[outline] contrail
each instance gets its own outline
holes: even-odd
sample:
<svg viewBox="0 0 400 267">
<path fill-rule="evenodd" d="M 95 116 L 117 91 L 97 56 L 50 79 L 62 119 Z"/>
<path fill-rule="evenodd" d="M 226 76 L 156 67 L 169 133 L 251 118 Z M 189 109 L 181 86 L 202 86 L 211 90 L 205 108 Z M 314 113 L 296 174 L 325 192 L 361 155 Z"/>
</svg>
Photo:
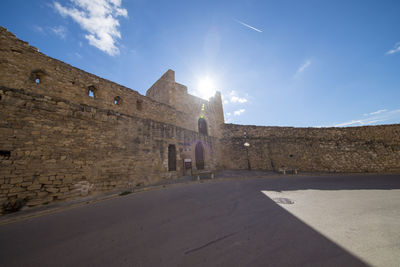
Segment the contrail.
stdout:
<svg viewBox="0 0 400 267">
<path fill-rule="evenodd" d="M 245 26 L 256 31 L 261 33 L 262 31 L 245 23 L 236 19 L 235 20 L 235 21 L 243 25 L 244 26 Z"/>
</svg>

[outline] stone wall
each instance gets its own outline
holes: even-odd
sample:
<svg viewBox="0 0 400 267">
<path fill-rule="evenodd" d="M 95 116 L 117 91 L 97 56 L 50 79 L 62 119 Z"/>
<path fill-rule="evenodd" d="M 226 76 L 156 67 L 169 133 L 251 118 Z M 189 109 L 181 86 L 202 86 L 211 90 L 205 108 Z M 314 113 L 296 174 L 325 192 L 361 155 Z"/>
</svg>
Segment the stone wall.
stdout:
<svg viewBox="0 0 400 267">
<path fill-rule="evenodd" d="M 111 109 L 122 113 L 166 123 L 172 124 L 192 130 L 197 132 L 197 127 L 187 127 L 195 124 L 187 122 L 197 121 L 198 118 L 190 117 L 192 113 L 185 110 L 176 109 L 173 102 L 167 101 L 169 93 L 168 83 L 157 83 L 159 94 L 163 94 L 163 98 L 153 98 L 144 96 L 133 90 L 86 72 L 38 52 L 37 48 L 31 46 L 27 43 L 18 39 L 15 35 L 0 26 L 0 66 L 2 70 L 2 74 L 0 77 L 0 85 L 10 88 L 22 88 L 26 91 L 49 96 L 62 98 L 72 102 L 79 103 L 104 109 Z M 169 70 L 159 81 L 163 81 L 164 76 L 170 76 L 174 77 L 173 71 Z M 94 98 L 90 97 L 88 93 L 89 89 L 94 91 Z M 190 110 L 197 106 L 189 104 Z M 118 105 L 114 102 L 118 97 Z M 209 103 L 205 99 L 202 103 Z M 175 83 L 174 79 L 171 83 Z M 150 87 L 149 91 L 153 91 Z"/>
<path fill-rule="evenodd" d="M 106 109 L 76 103 L 60 98 L 47 96 L 12 88 L 0 87 L 0 137 L 0 148 L 4 155 L 7 151 L 9 155 L 0 156 L 0 203 L 21 199 L 28 200 L 27 205 L 35 205 L 47 202 L 72 198 L 93 192 L 144 185 L 183 175 L 183 159 L 185 154 L 192 155 L 196 142 L 203 142 L 206 152 L 206 168 L 216 169 L 213 153 L 216 142 L 215 138 L 169 124 L 154 121 Z M 171 143 L 176 146 L 177 171 L 168 171 L 168 147 Z"/>
<path fill-rule="evenodd" d="M 184 175 L 183 158 L 195 159 L 195 147 L 199 142 L 204 145 L 205 169 L 217 169 L 218 139 L 214 136 L 198 134 L 197 119 L 191 110 L 176 109 L 176 102 L 167 102 L 144 96 L 133 90 L 85 72 L 41 53 L 35 48 L 17 38 L 5 29 L 0 27 L 0 67 L 2 72 L 0 82 L 0 207 L 22 201 L 31 206 L 53 201 L 73 198 L 91 193 L 154 183 L 164 179 L 170 179 Z M 172 144 L 175 148 L 176 170 L 169 170 L 168 150 Z M 192 110 L 203 104 L 209 105 L 207 100 L 187 104 Z M 177 84 L 180 91 L 189 99 L 187 92 L 183 92 L 184 86 Z M 158 90 L 168 92 L 168 86 L 159 86 Z M 211 121 L 210 128 L 217 128 Z M 178 92 L 172 92 L 174 99 Z"/>
<path fill-rule="evenodd" d="M 223 137 L 220 141 L 223 156 L 220 161 L 222 168 L 231 169 L 248 169 L 246 149 L 243 144 L 247 141 L 250 145 L 248 151 L 251 169 L 278 170 L 282 167 L 298 167 L 300 171 L 315 172 L 400 172 L 400 125 L 388 125 L 340 128 L 307 128 L 251 126 L 226 124 L 223 129 Z"/>
<path fill-rule="evenodd" d="M 173 70 L 169 70 L 146 91 L 146 96 L 154 100 L 168 105 L 180 112 L 176 117 L 176 121 L 179 122 L 182 127 L 197 131 L 198 129 L 198 119 L 203 118 L 207 121 L 208 134 L 212 136 L 221 137 L 220 127 L 224 122 L 221 94 L 218 92 L 208 101 L 205 100 L 187 93 L 187 87 L 175 81 L 175 73 Z"/>
</svg>

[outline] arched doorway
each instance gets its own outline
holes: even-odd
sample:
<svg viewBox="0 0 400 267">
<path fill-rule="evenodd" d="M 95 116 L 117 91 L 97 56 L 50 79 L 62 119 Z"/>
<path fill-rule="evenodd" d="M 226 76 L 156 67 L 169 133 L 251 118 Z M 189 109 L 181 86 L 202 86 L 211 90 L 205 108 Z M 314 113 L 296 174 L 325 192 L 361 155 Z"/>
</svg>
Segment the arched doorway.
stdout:
<svg viewBox="0 0 400 267">
<path fill-rule="evenodd" d="M 196 143 L 195 152 L 196 167 L 199 171 L 200 170 L 204 169 L 204 150 L 203 146 L 201 142 Z"/>
<path fill-rule="evenodd" d="M 168 170 L 171 171 L 176 171 L 176 150 L 175 145 L 172 145 L 172 144 L 168 146 Z"/>
<path fill-rule="evenodd" d="M 199 118 L 198 123 L 198 130 L 200 134 L 208 135 L 207 126 L 206 120 L 203 118 Z"/>
</svg>

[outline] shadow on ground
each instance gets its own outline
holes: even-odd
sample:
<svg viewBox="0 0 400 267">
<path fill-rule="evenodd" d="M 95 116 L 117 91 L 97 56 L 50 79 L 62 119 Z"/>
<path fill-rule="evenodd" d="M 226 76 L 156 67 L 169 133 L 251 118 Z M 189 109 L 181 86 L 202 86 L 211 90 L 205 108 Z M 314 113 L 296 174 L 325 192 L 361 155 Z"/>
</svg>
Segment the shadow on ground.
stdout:
<svg viewBox="0 0 400 267">
<path fill-rule="evenodd" d="M 130 195 L 6 225 L 0 226 L 0 265 L 7 266 L 201 266 L 366 266 L 364 262 L 331 241 L 289 213 L 274 202 L 262 194 L 260 190 L 275 190 L 322 189 L 330 190 L 351 189 L 385 189 L 400 188 L 399 176 L 343 176 L 321 177 L 281 176 L 264 179 L 252 178 L 246 180 L 234 179 L 216 183 L 190 184 L 142 193 Z"/>
</svg>

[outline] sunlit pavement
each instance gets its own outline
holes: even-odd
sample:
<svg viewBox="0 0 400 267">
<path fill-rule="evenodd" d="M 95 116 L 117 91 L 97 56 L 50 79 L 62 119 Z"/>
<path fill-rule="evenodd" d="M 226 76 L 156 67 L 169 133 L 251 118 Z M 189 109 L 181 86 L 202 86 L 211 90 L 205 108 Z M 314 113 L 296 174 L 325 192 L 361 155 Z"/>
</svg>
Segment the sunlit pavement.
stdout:
<svg viewBox="0 0 400 267">
<path fill-rule="evenodd" d="M 257 174 L 251 178 L 243 179 L 246 173 L 237 172 L 221 175 L 219 179 L 202 183 L 186 184 L 118 197 L 0 226 L 0 266 L 305 266 L 365 266 L 369 264 L 380 266 L 399 266 L 399 215 L 400 209 L 399 205 L 400 175 L 285 176 Z M 229 174 L 236 178 L 226 179 Z"/>
<path fill-rule="evenodd" d="M 334 242 L 360 258 L 369 264 L 376 266 L 399 266 L 400 262 L 400 189 L 384 190 L 374 190 L 305 190 L 283 191 L 279 192 L 273 191 L 261 191 L 266 195 L 277 202 L 280 206 L 317 231 Z"/>
</svg>

